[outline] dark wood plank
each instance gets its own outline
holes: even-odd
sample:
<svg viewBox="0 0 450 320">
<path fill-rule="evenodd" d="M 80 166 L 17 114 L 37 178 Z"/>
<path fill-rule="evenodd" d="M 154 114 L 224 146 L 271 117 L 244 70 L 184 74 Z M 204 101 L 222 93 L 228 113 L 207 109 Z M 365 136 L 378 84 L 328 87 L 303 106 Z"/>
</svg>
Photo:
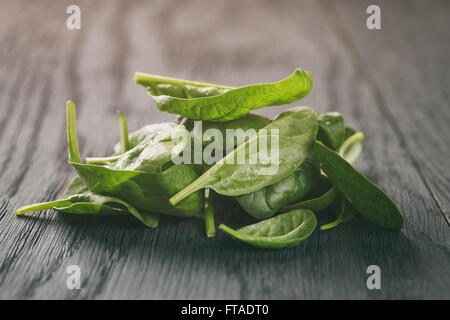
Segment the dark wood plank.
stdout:
<svg viewBox="0 0 450 320">
<path fill-rule="evenodd" d="M 438 55 L 445 65 L 447 48 L 433 32 L 442 24 L 443 11 L 431 22 L 432 11 L 416 5 L 408 7 L 406 12 L 427 21 L 426 28 L 415 27 L 410 32 L 412 18 L 406 19 L 402 6 L 383 4 L 391 17 L 399 17 L 396 34 L 390 29 L 382 35 L 370 36 L 364 31 L 365 7 L 356 1 L 336 6 L 314 1 L 209 1 L 205 15 L 205 1 L 110 1 L 80 2 L 83 22 L 81 31 L 69 31 L 64 27 L 66 3 L 53 1 L 32 3 L 10 0 L 0 12 L 0 19 L 5 27 L 0 29 L 1 57 L 0 83 L 0 179 L 0 298 L 323 298 L 450 298 L 450 236 L 442 212 L 446 213 L 448 177 L 444 165 L 445 157 L 437 160 L 439 154 L 448 155 L 448 149 L 437 149 L 437 137 L 448 138 L 444 120 L 448 117 L 445 75 L 429 58 Z M 69 98 L 77 102 L 80 143 L 83 155 L 107 154 L 119 135 L 115 109 L 120 108 L 128 114 L 131 128 L 137 128 L 150 122 L 168 121 L 174 117 L 157 111 L 141 88 L 133 83 L 132 76 L 135 70 L 236 85 L 277 80 L 289 75 L 298 65 L 313 72 L 315 81 L 313 92 L 302 103 L 319 111 L 336 110 L 366 134 L 365 149 L 356 166 L 388 192 L 400 206 L 408 224 L 402 232 L 380 230 L 358 220 L 328 232 L 317 232 L 299 247 L 280 251 L 264 251 L 239 245 L 220 232 L 213 240 L 205 238 L 203 221 L 200 217 L 187 220 L 165 218 L 157 230 L 146 229 L 131 218 L 88 218 L 59 215 L 51 211 L 18 219 L 13 214 L 18 205 L 56 198 L 74 173 L 66 163 L 64 101 Z M 429 85 L 425 87 L 442 116 L 426 117 L 427 111 L 418 108 L 427 100 L 422 94 L 408 95 L 409 88 L 423 89 L 412 75 L 425 73 L 429 81 L 437 71 L 442 82 L 439 86 Z M 217 220 L 236 227 L 253 222 L 234 203 L 217 212 Z M 366 288 L 366 267 L 371 264 L 380 265 L 382 272 L 382 290 L 374 292 Z M 82 271 L 82 290 L 71 291 L 66 288 L 66 266 L 78 264 Z M 422 39 L 434 35 L 427 43 L 429 49 L 412 50 L 413 39 L 398 43 L 403 34 L 417 34 Z M 418 67 L 396 59 L 396 51 L 411 55 L 411 60 L 430 63 Z M 262 114 L 273 116 L 285 107 L 261 109 Z M 376 59 L 375 48 L 381 48 L 389 56 Z M 413 134 L 413 128 L 418 126 L 430 137 Z M 442 8 L 446 5 L 436 1 L 434 8 Z M 318 216 L 322 223 L 332 217 Z M 415 106 L 414 112 L 408 112 L 407 105 Z M 376 62 L 372 67 L 365 57 Z"/>
</svg>

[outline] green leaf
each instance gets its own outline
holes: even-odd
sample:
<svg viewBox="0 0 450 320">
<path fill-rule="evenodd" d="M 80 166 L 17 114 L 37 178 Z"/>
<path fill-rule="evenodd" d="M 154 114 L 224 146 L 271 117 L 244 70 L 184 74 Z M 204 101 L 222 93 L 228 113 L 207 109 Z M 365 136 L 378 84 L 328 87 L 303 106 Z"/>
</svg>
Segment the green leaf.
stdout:
<svg viewBox="0 0 450 320">
<path fill-rule="evenodd" d="M 184 116 L 191 119 L 219 121 L 226 121 L 236 119 L 243 116 L 252 110 L 267 106 L 273 106 L 291 103 L 307 95 L 311 89 L 312 83 L 312 74 L 298 68 L 291 76 L 279 82 L 252 85 L 236 88 L 188 81 L 139 73 L 135 73 L 135 81 L 146 88 L 159 110 Z"/>
<path fill-rule="evenodd" d="M 253 192 L 275 183 L 292 174 L 309 155 L 312 148 L 317 130 L 317 124 L 315 113 L 307 107 L 295 107 L 283 112 L 272 122 L 259 131 L 257 135 L 248 140 L 215 164 L 195 181 L 170 199 L 171 203 L 176 204 L 190 194 L 198 190 L 208 187 L 223 195 L 236 196 Z M 266 135 L 268 148 L 264 150 L 259 149 L 254 152 L 250 150 L 250 145 L 254 146 L 261 142 L 260 137 Z M 276 147 L 271 145 L 272 137 L 278 140 L 278 159 L 274 167 L 273 158 Z M 260 161 L 268 156 L 266 150 L 271 150 L 270 161 Z M 239 161 L 239 155 L 244 155 L 243 161 Z M 256 159 L 253 164 L 249 159 Z M 265 174 L 261 173 L 266 170 Z"/>
<path fill-rule="evenodd" d="M 399 210 L 388 195 L 365 177 L 354 168 L 338 154 L 320 143 L 316 142 L 314 146 L 313 156 L 321 165 L 322 170 L 326 173 L 329 178 L 356 209 L 362 215 L 370 221 L 379 226 L 391 229 L 401 229 L 404 225 L 404 220 Z"/>
<path fill-rule="evenodd" d="M 311 235 L 315 228 L 317 223 L 315 215 L 311 211 L 307 210 L 298 209 L 274 217 L 242 228 L 238 230 L 234 230 L 222 224 L 218 228 L 226 232 L 236 239 L 240 240 L 251 245 L 262 248 L 269 248 L 276 249 L 296 246 Z"/>
<path fill-rule="evenodd" d="M 149 211 L 153 213 L 166 214 L 185 217 L 197 214 L 201 209 L 203 205 L 203 196 L 198 192 L 193 194 L 175 206 L 169 204 L 169 198 L 188 185 L 195 180 L 198 176 L 190 166 L 186 165 L 175 165 L 162 172 L 147 172 L 135 170 L 121 170 L 113 169 L 103 166 L 91 164 L 83 164 L 80 162 L 69 161 L 70 164 L 74 166 L 80 177 L 84 179 L 89 189 L 96 194 L 118 198 L 123 200 L 130 204 L 138 210 Z M 67 104 L 68 121 L 67 126 L 72 129 L 68 131 L 69 159 L 74 159 L 72 152 L 79 154 L 77 147 L 75 104 Z"/>
<path fill-rule="evenodd" d="M 90 191 L 82 178 L 76 177 L 69 185 L 62 195 L 60 200 L 30 205 L 19 208 L 16 212 L 17 215 L 35 211 L 40 211 L 49 209 L 53 209 L 60 212 L 85 215 L 102 214 L 125 214 L 130 213 L 133 215 L 148 227 L 157 227 L 160 216 L 146 212 L 140 212 L 126 202 L 117 198 L 105 196 L 97 195 Z"/>
<path fill-rule="evenodd" d="M 201 97 L 216 96 L 236 88 L 233 87 L 198 81 L 192 81 L 173 78 L 149 74 L 136 72 L 134 78 L 136 83 L 143 86 L 155 96 L 166 96 L 182 98 L 194 98 Z"/>
<path fill-rule="evenodd" d="M 285 212 L 290 211 L 296 209 L 307 209 L 311 210 L 315 212 L 321 211 L 330 206 L 335 200 L 339 194 L 337 188 L 333 185 L 329 190 L 320 196 L 312 199 L 303 200 L 299 202 L 286 205 L 280 208 L 279 212 Z"/>
<path fill-rule="evenodd" d="M 252 193 L 239 196 L 235 198 L 241 207 L 248 213 L 254 217 L 260 219 L 266 219 L 272 216 L 283 206 L 303 198 L 308 193 L 313 189 L 318 182 L 320 177 L 320 173 L 318 167 L 312 163 L 311 159 L 307 159 L 290 175 L 276 183 Z"/>
<path fill-rule="evenodd" d="M 148 125 L 129 135 L 128 142 L 128 146 L 129 150 L 122 154 L 120 151 L 120 144 L 115 145 L 116 154 L 108 157 L 91 157 L 85 159 L 88 164 L 105 165 L 113 169 L 126 170 L 137 170 L 149 172 L 155 172 L 159 171 L 175 156 L 181 153 L 187 145 L 187 140 L 190 139 L 190 135 L 183 125 L 172 123 L 159 123 L 161 124 Z"/>
<path fill-rule="evenodd" d="M 172 215 L 184 217 L 192 216 L 201 211 L 203 204 L 203 198 L 200 192 L 194 193 L 176 206 L 171 205 L 168 199 L 196 179 L 197 175 L 193 169 L 187 165 L 179 165 L 173 166 L 162 172 L 146 172 L 126 170 L 116 170 L 101 166 L 95 165 L 71 163 L 75 168 L 80 176 L 85 180 L 89 187 L 94 193 L 116 197 L 125 200 L 140 210 L 150 211 L 156 213 Z"/>
<path fill-rule="evenodd" d="M 341 146 L 344 141 L 345 137 L 345 129 L 343 116 L 337 112 L 329 112 L 327 113 L 322 113 L 318 114 L 317 118 L 318 122 L 318 127 L 317 140 L 322 141 L 325 145 L 334 150 L 336 150 Z"/>
<path fill-rule="evenodd" d="M 177 125 L 173 123 L 166 123 L 164 127 L 153 136 L 149 136 L 130 150 L 125 153 L 116 161 L 107 166 L 113 169 L 124 170 L 135 170 L 149 172 L 157 172 L 162 170 L 164 165 L 171 161 L 174 157 L 178 155 L 186 148 L 188 139 L 190 139 L 190 133 L 181 125 Z"/>
</svg>

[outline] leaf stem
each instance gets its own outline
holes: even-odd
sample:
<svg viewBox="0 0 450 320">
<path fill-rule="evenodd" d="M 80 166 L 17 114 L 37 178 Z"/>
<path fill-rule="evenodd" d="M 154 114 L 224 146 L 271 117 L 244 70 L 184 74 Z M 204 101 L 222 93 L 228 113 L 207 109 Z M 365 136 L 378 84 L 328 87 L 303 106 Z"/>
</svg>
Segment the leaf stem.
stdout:
<svg viewBox="0 0 450 320">
<path fill-rule="evenodd" d="M 228 232 L 226 233 L 232 234 L 236 232 L 236 230 L 232 229 L 224 224 L 220 224 L 218 228 L 223 231 Z"/>
<path fill-rule="evenodd" d="M 216 232 L 215 230 L 214 215 L 213 198 L 212 191 L 210 188 L 206 188 L 205 191 L 205 203 L 204 207 L 205 215 L 205 220 L 206 234 L 208 238 L 213 238 Z"/>
<path fill-rule="evenodd" d="M 119 118 L 120 124 L 121 134 L 120 151 L 122 154 L 129 150 L 129 143 L 128 136 L 129 138 L 127 119 L 124 115 L 120 110 L 117 111 Z"/>
<path fill-rule="evenodd" d="M 56 201 L 46 202 L 33 204 L 31 205 L 23 206 L 16 210 L 16 215 L 20 215 L 26 213 L 36 211 L 40 211 L 48 209 L 52 209 L 55 207 L 63 207 L 68 206 L 72 204 L 72 202 L 67 200 L 58 200 Z"/>
<path fill-rule="evenodd" d="M 89 157 L 85 158 L 86 163 L 89 164 L 93 164 L 102 165 L 109 164 L 107 163 L 118 161 L 116 160 L 120 159 L 121 155 L 116 155 L 118 156 L 102 157 Z"/>
<path fill-rule="evenodd" d="M 203 187 L 202 185 L 196 186 L 191 184 L 187 187 L 183 189 L 179 192 L 169 199 L 170 204 L 171 204 L 174 206 L 185 198 L 187 197 L 194 192 L 197 191 Z"/>
<path fill-rule="evenodd" d="M 341 157 L 345 159 L 350 163 L 353 163 L 358 157 L 361 151 L 361 147 L 351 156 L 346 156 L 346 154 L 351 147 L 355 144 L 363 140 L 364 136 L 362 132 L 357 132 L 344 141 L 344 142 L 339 149 L 338 152 Z"/>
<path fill-rule="evenodd" d="M 207 87 L 214 87 L 224 89 L 235 89 L 235 87 L 227 86 L 198 81 L 191 81 L 180 79 L 149 74 L 144 73 L 136 72 L 134 76 L 135 83 L 139 84 L 146 87 L 152 84 L 159 83 L 164 84 L 189 85 Z"/>
<path fill-rule="evenodd" d="M 200 176 L 200 177 L 193 181 L 193 182 L 183 189 L 169 199 L 170 204 L 174 206 L 182 200 L 187 197 L 191 194 L 207 186 L 208 186 L 208 182 L 209 176 L 208 171 L 204 173 Z"/>
<path fill-rule="evenodd" d="M 321 226 L 320 229 L 321 230 L 323 231 L 326 230 L 330 229 L 335 227 L 341 223 L 341 221 L 342 220 L 338 219 L 332 222 Z"/>
<path fill-rule="evenodd" d="M 82 163 L 79 151 L 77 139 L 76 120 L 76 109 L 75 104 L 71 101 L 67 101 L 66 106 L 67 130 L 68 147 L 69 153 L 69 161 L 75 163 L 81 164 Z"/>
</svg>

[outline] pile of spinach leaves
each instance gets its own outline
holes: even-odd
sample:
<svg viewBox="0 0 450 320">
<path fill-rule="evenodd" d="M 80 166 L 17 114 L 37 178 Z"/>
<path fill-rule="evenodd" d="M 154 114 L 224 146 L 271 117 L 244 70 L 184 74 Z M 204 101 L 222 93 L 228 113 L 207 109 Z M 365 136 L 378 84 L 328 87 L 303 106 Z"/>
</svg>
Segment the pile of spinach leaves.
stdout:
<svg viewBox="0 0 450 320">
<path fill-rule="evenodd" d="M 263 107 L 287 104 L 306 96 L 312 88 L 312 75 L 298 68 L 291 76 L 279 82 L 251 85 L 238 88 L 202 82 L 182 80 L 140 73 L 135 73 L 135 82 L 145 87 L 159 110 L 180 115 L 174 122 L 148 125 L 130 134 L 125 116 L 119 111 L 121 141 L 114 146 L 112 155 L 101 157 L 89 157 L 83 162 L 79 152 L 77 140 L 75 106 L 73 102 L 66 102 L 69 163 L 78 173 L 58 200 L 24 206 L 15 211 L 17 215 L 35 211 L 50 209 L 73 214 L 130 214 L 149 227 L 157 227 L 161 215 L 192 217 L 204 212 L 207 237 L 214 237 L 216 230 L 214 212 L 216 193 L 234 200 L 250 215 L 262 221 L 235 230 L 220 223 L 219 228 L 236 239 L 261 248 L 281 248 L 295 246 L 310 236 L 317 226 L 316 214 L 328 208 L 336 214 L 335 220 L 319 228 L 328 230 L 353 219 L 358 214 L 380 227 L 397 230 L 404 227 L 403 217 L 389 196 L 355 169 L 352 164 L 358 157 L 362 149 L 363 134 L 344 123 L 343 116 L 337 112 L 317 113 L 307 107 L 295 107 L 286 110 L 272 120 L 248 112 Z M 221 143 L 214 163 L 177 163 L 172 160 L 192 150 L 196 138 L 194 120 L 202 120 L 204 134 L 215 128 L 224 134 L 227 129 L 254 130 L 254 135 L 240 138 L 230 144 Z M 267 169 L 268 162 L 233 162 L 241 151 L 247 161 L 255 156 L 260 150 L 251 150 L 250 145 L 263 134 L 276 132 L 279 154 L 277 170 L 271 174 L 261 174 L 262 170 Z M 206 135 L 202 143 L 214 141 L 215 137 Z"/>
</svg>

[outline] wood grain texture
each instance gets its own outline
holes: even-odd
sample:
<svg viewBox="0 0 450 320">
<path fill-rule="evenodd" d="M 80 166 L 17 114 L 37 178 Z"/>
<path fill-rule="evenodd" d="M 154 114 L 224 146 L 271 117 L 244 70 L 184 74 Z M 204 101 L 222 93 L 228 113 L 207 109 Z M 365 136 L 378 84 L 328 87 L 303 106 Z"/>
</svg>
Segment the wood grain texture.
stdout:
<svg viewBox="0 0 450 320">
<path fill-rule="evenodd" d="M 450 298 L 449 170 L 449 74 L 450 44 L 448 32 L 449 4 L 444 1 L 415 1 L 377 2 L 382 8 L 382 30 L 370 31 L 365 27 L 367 1 L 213 1 L 54 1 L 1 1 L 0 7 L 0 171 L 0 298 L 109 299 L 261 299 L 395 299 L 414 298 L 423 299 Z M 406 228 L 400 232 L 382 230 L 358 220 L 325 232 L 315 231 L 311 238 L 295 248 L 278 251 L 264 251 L 238 244 L 220 231 L 212 241 L 204 236 L 204 221 L 200 218 L 186 219 L 164 218 L 157 230 L 147 229 L 132 218 L 97 218 L 62 215 L 52 211 L 17 218 L 13 211 L 20 205 L 56 199 L 75 172 L 67 164 L 64 105 L 67 98 L 77 103 L 79 140 L 83 156 L 108 154 L 120 135 L 115 109 L 121 108 L 128 117 L 131 130 L 152 122 L 171 121 L 173 116 L 159 112 L 141 87 L 134 84 L 132 78 L 135 71 L 235 85 L 280 80 L 299 66 L 314 74 L 314 88 L 307 98 L 299 102 L 320 111 L 336 110 L 343 113 L 346 120 L 364 132 L 366 138 L 363 153 L 356 166 L 391 195 L 406 217 Z M 224 210 L 217 211 L 216 222 L 238 227 L 254 221 L 228 200 Z M 82 11 L 82 30 L 70 31 L 65 28 L 66 6 L 79 3 Z M 82 274 L 82 289 L 71 291 L 66 288 L 66 267 L 72 264 L 80 265 Z M 366 289 L 366 267 L 372 264 L 380 265 L 382 273 L 382 290 Z M 264 108 L 257 113 L 273 116 L 286 107 Z M 332 216 L 320 215 L 319 224 L 330 221 Z"/>
</svg>

